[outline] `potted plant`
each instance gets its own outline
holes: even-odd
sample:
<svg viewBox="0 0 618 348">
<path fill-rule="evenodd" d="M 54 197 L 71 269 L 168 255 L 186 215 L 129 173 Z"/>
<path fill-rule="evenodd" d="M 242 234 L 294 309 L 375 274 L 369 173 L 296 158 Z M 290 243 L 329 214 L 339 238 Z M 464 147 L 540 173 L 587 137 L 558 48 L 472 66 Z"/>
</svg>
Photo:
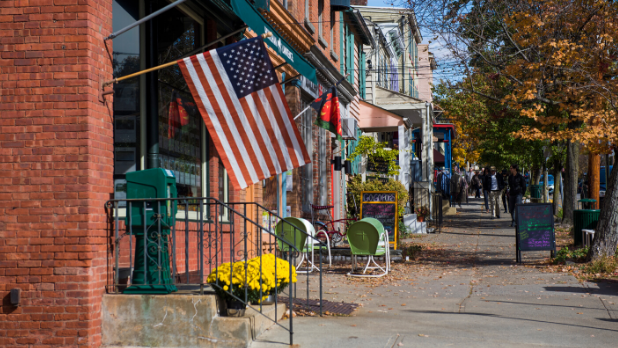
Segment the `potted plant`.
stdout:
<svg viewBox="0 0 618 348">
<path fill-rule="evenodd" d="M 427 217 L 429 214 L 429 208 L 426 206 L 421 206 L 415 209 L 415 213 L 417 214 L 417 221 L 419 222 L 423 222 L 426 216 Z"/>
<path fill-rule="evenodd" d="M 291 266 L 292 276 L 290 280 L 290 266 L 287 261 L 277 258 L 272 254 L 267 254 L 248 260 L 222 264 L 210 273 L 207 279 L 220 299 L 226 306 L 226 311 L 221 311 L 228 316 L 243 316 L 248 302 L 257 303 L 264 301 L 271 295 L 282 292 L 290 282 L 296 283 L 296 273 L 295 268 Z"/>
</svg>

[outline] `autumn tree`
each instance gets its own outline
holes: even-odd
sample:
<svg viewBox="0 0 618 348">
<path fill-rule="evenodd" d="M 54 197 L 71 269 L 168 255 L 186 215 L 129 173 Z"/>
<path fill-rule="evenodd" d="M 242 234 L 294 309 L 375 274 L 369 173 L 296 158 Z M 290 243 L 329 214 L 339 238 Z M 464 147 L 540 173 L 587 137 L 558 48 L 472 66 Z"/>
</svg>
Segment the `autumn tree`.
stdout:
<svg viewBox="0 0 618 348">
<path fill-rule="evenodd" d="M 617 2 L 594 0 L 517 0 L 511 1 L 491 0 L 410 0 L 410 4 L 420 22 L 441 33 L 444 43 L 458 62 L 457 70 L 470 77 L 478 66 L 510 81 L 510 92 L 503 98 L 485 94 L 472 83 L 464 87 L 473 93 L 501 103 L 505 106 L 534 121 L 532 125 L 524 125 L 515 135 L 523 139 L 565 142 L 567 149 L 564 213 L 565 221 L 571 222 L 575 203 L 577 184 L 577 166 L 580 143 L 596 154 L 607 151 L 615 143 L 618 123 L 616 111 L 618 84 L 616 77 L 617 38 L 618 6 Z M 618 202 L 618 187 L 615 191 L 618 174 L 614 171 L 611 176 L 591 253 L 592 258 L 614 255 L 618 241 L 618 215 L 614 213 Z"/>
</svg>

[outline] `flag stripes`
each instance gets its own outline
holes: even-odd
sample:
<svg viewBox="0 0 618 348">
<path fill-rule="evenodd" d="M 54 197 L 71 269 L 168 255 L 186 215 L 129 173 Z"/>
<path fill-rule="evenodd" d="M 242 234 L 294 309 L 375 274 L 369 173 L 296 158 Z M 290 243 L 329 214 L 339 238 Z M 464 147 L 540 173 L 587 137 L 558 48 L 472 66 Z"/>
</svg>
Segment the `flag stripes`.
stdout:
<svg viewBox="0 0 618 348">
<path fill-rule="evenodd" d="M 179 65 L 222 161 L 235 188 L 242 189 L 261 180 L 309 163 L 310 159 L 293 119 L 279 83 L 275 83 L 239 98 L 232 79 L 228 74 L 217 49 L 178 61 Z"/>
</svg>

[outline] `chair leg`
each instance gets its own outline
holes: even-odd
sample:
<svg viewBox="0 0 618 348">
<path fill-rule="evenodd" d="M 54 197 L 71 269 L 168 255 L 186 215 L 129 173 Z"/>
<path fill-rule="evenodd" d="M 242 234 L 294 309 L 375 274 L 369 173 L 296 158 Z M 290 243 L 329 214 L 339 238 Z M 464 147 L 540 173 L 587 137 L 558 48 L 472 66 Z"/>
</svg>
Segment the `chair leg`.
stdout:
<svg viewBox="0 0 618 348">
<path fill-rule="evenodd" d="M 373 256 L 369 256 L 368 259 L 367 263 L 363 271 L 363 273 L 364 275 L 369 267 L 370 263 L 373 259 Z"/>
</svg>

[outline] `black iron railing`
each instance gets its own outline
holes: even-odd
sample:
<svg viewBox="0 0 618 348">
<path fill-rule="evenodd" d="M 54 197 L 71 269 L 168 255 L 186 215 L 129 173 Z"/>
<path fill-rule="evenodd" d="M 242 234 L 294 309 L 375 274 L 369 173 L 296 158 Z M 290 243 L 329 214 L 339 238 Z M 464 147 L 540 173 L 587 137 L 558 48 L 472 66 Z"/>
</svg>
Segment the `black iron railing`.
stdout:
<svg viewBox="0 0 618 348">
<path fill-rule="evenodd" d="M 310 280 L 317 275 L 319 284 L 319 315 L 322 315 L 322 250 L 326 245 L 317 240 L 313 234 L 288 222 L 275 213 L 256 203 L 225 203 L 210 197 L 192 197 L 188 198 L 111 200 L 106 203 L 108 219 L 113 235 L 113 273 L 111 291 L 117 293 L 132 286 L 144 286 L 151 285 L 198 289 L 203 295 L 206 287 L 228 295 L 255 310 L 289 332 L 291 346 L 293 342 L 293 314 L 294 304 L 297 299 L 298 285 L 293 283 L 292 267 L 303 265 L 295 265 L 295 260 L 310 247 L 318 249 L 319 268 L 315 274 L 306 273 L 306 300 L 308 305 L 310 299 L 309 292 Z M 262 274 L 262 257 L 267 254 L 278 254 L 289 263 L 287 292 L 279 290 L 279 285 L 275 280 L 274 298 L 275 319 L 271 319 L 264 312 L 262 301 L 257 304 L 249 302 L 249 287 L 244 285 L 244 296 L 234 295 L 231 285 L 227 290 L 219 280 L 219 267 L 230 261 L 230 284 L 233 285 L 233 262 L 244 261 L 246 280 L 248 275 L 246 266 L 249 259 L 260 257 L 260 274 Z M 288 327 L 281 325 L 277 308 L 279 295 L 285 295 L 290 314 Z M 141 207 L 141 227 L 143 233 L 134 233 L 133 207 Z M 173 206 L 177 207 L 176 218 L 172 226 L 166 226 L 165 212 L 174 212 Z M 292 239 L 284 238 L 281 232 L 285 227 L 292 230 Z M 297 238 L 302 236 L 315 242 L 299 245 Z M 263 298 L 263 278 L 259 276 L 259 298 Z M 206 278 L 213 271 L 216 275 L 216 281 L 208 283 Z M 140 250 L 134 250 L 134 243 L 138 243 L 138 238 L 142 238 Z M 280 270 L 275 261 L 275 279 Z M 135 270 L 135 265 L 138 261 L 143 269 Z M 276 223 L 281 223 L 280 228 L 275 231 Z M 172 276 L 166 279 L 165 272 Z M 307 262 L 307 268 L 311 270 L 311 265 Z M 135 257 L 139 251 L 139 260 Z M 136 278 L 144 281 L 135 282 Z M 167 210 L 160 208 L 168 206 Z"/>
</svg>

